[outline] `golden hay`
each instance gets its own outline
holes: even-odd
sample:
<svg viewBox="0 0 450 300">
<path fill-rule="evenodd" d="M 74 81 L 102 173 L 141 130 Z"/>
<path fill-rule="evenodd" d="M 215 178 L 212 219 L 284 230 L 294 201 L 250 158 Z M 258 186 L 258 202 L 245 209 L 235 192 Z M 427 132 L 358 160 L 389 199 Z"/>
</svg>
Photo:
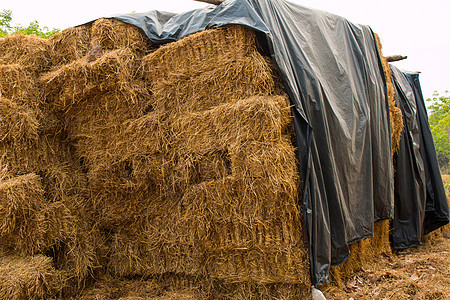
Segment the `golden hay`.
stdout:
<svg viewBox="0 0 450 300">
<path fill-rule="evenodd" d="M 109 272 L 118 276 L 147 276 L 172 272 L 179 274 L 206 275 L 231 282 L 250 281 L 266 284 L 281 282 L 308 286 L 307 256 L 302 236 L 300 216 L 296 203 L 298 182 L 294 150 L 286 134 L 289 123 L 289 107 L 285 96 L 271 96 L 279 93 L 271 64 L 256 51 L 254 33 L 236 26 L 197 34 L 159 49 L 144 59 L 146 77 L 151 80 L 153 96 L 128 102 L 123 99 L 129 90 L 116 97 L 100 95 L 97 89 L 91 97 L 73 93 L 64 110 L 69 138 L 74 142 L 77 156 L 83 159 L 88 175 L 94 212 L 100 228 L 111 231 L 111 250 L 108 266 Z M 62 68 L 46 78 L 66 78 L 61 74 L 87 63 L 80 60 Z M 201 52 L 204 43 L 209 48 L 208 42 L 215 43 L 212 49 L 219 54 L 205 59 Z M 160 60 L 165 55 L 169 55 L 178 62 L 175 69 L 166 68 Z M 69 77 L 86 85 L 84 72 L 74 71 Z M 228 247 L 216 246 L 226 244 L 228 235 L 221 226 L 235 231 Z M 198 52 L 184 55 L 189 50 L 190 45 L 200 48 Z M 139 76 L 128 76 L 124 81 L 137 80 Z M 225 38 L 229 44 L 213 42 Z M 230 216 L 225 225 L 221 215 Z M 91 64 L 99 64 L 104 56 Z M 118 91 L 115 86 L 108 93 Z M 204 263 L 211 262 L 209 269 Z M 233 41 L 238 36 L 241 42 Z M 216 214 L 208 215 L 213 210 Z"/>
<path fill-rule="evenodd" d="M 293 284 L 279 283 L 262 285 L 249 282 L 243 282 L 245 283 L 223 284 L 218 284 L 213 288 L 216 290 L 210 293 L 212 298 L 226 299 L 229 300 L 235 299 L 244 300 L 257 300 L 261 299 L 265 300 L 278 299 L 292 300 L 301 299 L 310 299 L 311 297 L 309 288 L 305 288 L 302 284 Z"/>
<path fill-rule="evenodd" d="M 45 101 L 43 94 L 38 85 L 38 74 L 29 68 L 29 67 L 17 64 L 10 64 L 8 65 L 0 65 L 0 97 L 8 99 L 22 108 L 27 110 L 29 115 L 36 119 L 39 126 L 39 131 L 47 132 L 48 133 L 61 131 L 61 125 L 55 114 L 49 110 L 49 107 Z"/>
<path fill-rule="evenodd" d="M 302 236 L 300 216 L 292 195 L 291 202 L 283 203 L 282 199 L 288 199 L 284 187 L 271 184 L 264 178 L 245 182 L 230 177 L 197 185 L 187 192 L 181 201 L 175 202 L 153 200 L 148 208 L 146 224 L 138 229 L 131 227 L 114 235 L 111 247 L 112 252 L 109 267 L 110 273 L 120 276 L 163 274 L 169 272 L 208 276 L 231 282 L 252 281 L 264 284 L 278 282 L 301 283 L 307 285 L 309 276 L 307 269 L 307 255 Z"/>
<path fill-rule="evenodd" d="M 15 64 L 10 64 L 6 65 L 0 65 L 0 93 L 2 97 L 7 98 L 19 104 L 27 105 L 34 109 L 38 108 L 38 103 L 42 102 L 42 96 L 37 86 L 36 74 L 23 65 Z"/>
<path fill-rule="evenodd" d="M 40 242 L 38 237 L 43 234 L 37 226 L 37 215 L 39 211 L 43 209 L 45 205 L 44 192 L 42 184 L 39 176 L 35 174 L 29 174 L 0 181 L 0 216 L 1 224 L 0 229 L 1 249 L 7 249 L 11 248 L 19 253 L 32 254 L 39 252 L 43 246 Z"/>
<path fill-rule="evenodd" d="M 4 232 L 0 235 L 2 250 L 25 254 L 50 253 L 58 261 L 57 265 L 66 271 L 74 281 L 80 283 L 98 266 L 96 248 L 102 239 L 93 238 L 93 233 L 88 224 L 91 220 L 91 206 L 86 200 L 86 179 L 79 168 L 71 159 L 70 151 L 62 146 L 61 142 L 45 139 L 40 136 L 37 143 L 28 148 L 24 147 L 13 147 L 5 152 L 5 146 L 0 147 L 4 156 L 3 161 L 8 167 L 9 174 L 20 174 L 21 172 L 34 170 L 42 175 L 42 180 L 36 175 L 32 174 L 15 177 L 1 182 L 2 190 L 1 202 L 2 206 L 2 213 L 7 213 L 9 217 L 4 216 L 3 221 L 14 220 L 14 226 L 9 226 L 9 232 Z M 2 228 L 8 228 L 5 224 Z"/>
<path fill-rule="evenodd" d="M 152 47 L 139 29 L 114 20 L 100 19 L 92 24 L 64 31 L 50 40 L 55 68 L 39 78 L 50 105 L 42 105 L 43 111 L 53 109 L 56 122 L 61 119 L 60 131 L 40 131 L 34 144 L 15 148 L 4 142 L 0 146 L 9 174 L 16 175 L 33 172 L 41 175 L 46 205 L 36 210 L 35 219 L 40 221 L 40 244 L 55 261 L 55 266 L 69 275 L 68 285 L 82 288 L 90 276 L 107 272 L 116 276 L 160 276 L 165 284 L 176 285 L 171 275 L 183 281 L 195 277 L 195 291 L 186 293 L 165 288 L 167 297 L 201 297 L 210 294 L 244 298 L 279 297 L 291 298 L 309 292 L 308 258 L 302 232 L 301 215 L 297 203 L 299 182 L 294 149 L 290 140 L 290 108 L 286 97 L 282 92 L 271 60 L 258 54 L 255 33 L 242 27 L 232 26 L 196 34 L 161 48 L 141 59 Z M 105 53 L 92 62 L 86 56 L 90 48 L 98 44 Z M 141 297 L 148 296 L 129 291 L 120 293 L 120 297 Z M 220 293 L 210 289 L 214 282 L 218 282 Z"/>
<path fill-rule="evenodd" d="M 71 239 L 68 239 L 54 247 L 52 250 L 52 256 L 54 256 L 55 264 L 59 270 L 63 270 L 68 274 L 70 282 L 70 290 L 80 290 L 100 272 L 104 272 L 102 266 L 106 264 L 104 257 L 107 252 L 105 239 L 94 225 L 81 222 L 78 219 L 74 229 L 72 229 L 74 234 Z"/>
<path fill-rule="evenodd" d="M 151 278 L 143 280 L 120 279 L 104 276 L 94 284 L 94 286 L 84 291 L 80 296 L 71 298 L 72 299 L 82 300 L 125 299 L 129 300 L 134 299 L 178 299 L 204 299 L 208 296 L 201 291 L 197 280 L 188 280 L 174 276 L 166 276 L 163 278 Z"/>
<path fill-rule="evenodd" d="M 72 61 L 80 59 L 87 54 L 91 47 L 90 43 L 91 37 L 91 25 L 89 24 L 80 26 L 68 28 L 51 36 L 49 39 L 49 41 L 51 48 L 51 57 L 53 65 L 57 67 L 60 66 L 71 63 Z"/>
<path fill-rule="evenodd" d="M 91 101 L 74 105 L 67 109 L 65 113 L 65 120 L 68 137 L 76 147 L 76 151 L 78 158 L 82 158 L 86 166 L 94 168 L 97 164 L 108 164 L 119 159 L 126 159 L 130 146 L 128 146 L 131 139 L 147 138 L 143 133 L 131 131 L 136 128 L 128 128 L 131 119 L 141 116 L 145 106 L 145 99 L 150 96 L 141 93 L 140 88 L 134 89 L 131 86 L 132 91 L 130 97 L 113 91 L 90 99 Z M 133 93 L 140 94 L 138 102 L 133 102 Z"/>
<path fill-rule="evenodd" d="M 234 103 L 220 105 L 208 110 L 192 114 L 186 113 L 175 121 L 172 130 L 174 138 L 176 142 L 174 146 L 179 151 L 201 154 L 209 153 L 218 150 L 224 150 L 232 144 L 238 145 L 248 141 L 271 142 L 276 142 L 280 140 L 290 121 L 290 112 L 287 99 L 281 96 L 267 97 L 260 96 L 240 100 Z"/>
<path fill-rule="evenodd" d="M 288 300 L 301 299 L 305 299 L 309 296 L 305 291 L 304 287 L 300 285 L 282 284 L 277 284 L 259 285 L 250 283 L 236 284 L 225 284 L 219 281 L 213 283 L 207 284 L 208 280 L 200 280 L 200 278 L 168 274 L 160 277 L 143 280 L 118 279 L 110 277 L 104 277 L 97 281 L 93 287 L 85 290 L 81 296 L 70 298 L 74 300 L 105 300 L 109 299 L 138 300 L 169 300 L 192 299 L 198 300 L 205 299 L 236 299 L 241 300 L 258 299 L 284 299 Z"/>
<path fill-rule="evenodd" d="M 133 25 L 127 24 L 121 21 L 114 19 L 109 19 L 101 18 L 92 23 L 91 36 L 91 46 L 100 45 L 105 50 L 112 50 L 126 48 L 143 55 L 149 52 L 151 48 L 151 43 L 150 41 L 141 29 Z"/>
<path fill-rule="evenodd" d="M 229 282 L 248 281 L 263 283 L 270 283 L 279 282 L 308 284 L 306 248 L 303 240 L 300 216 L 295 201 L 295 191 L 286 191 L 284 186 L 269 182 L 266 178 L 240 180 L 232 177 L 222 179 L 202 183 L 192 187 L 184 196 L 178 206 L 177 223 L 176 227 L 179 232 L 178 236 L 183 237 L 187 244 L 205 249 L 206 261 L 206 271 L 210 276 L 223 279 Z"/>
<path fill-rule="evenodd" d="M 66 109 L 72 105 L 85 99 L 113 90 L 116 92 L 134 92 L 131 88 L 133 81 L 139 74 L 135 55 L 128 49 L 120 49 L 107 53 L 95 61 L 91 63 L 83 59 L 79 59 L 52 72 L 46 73 L 41 79 L 47 96 L 53 99 L 54 104 L 57 108 Z"/>
<path fill-rule="evenodd" d="M 34 112 L 26 108 L 15 103 L 8 99 L 0 97 L 0 115 L 2 116 L 0 120 L 0 142 L 9 142 L 16 143 L 14 142 L 32 141 L 38 139 L 38 127 L 39 125 Z"/>
<path fill-rule="evenodd" d="M 22 257 L 14 256 L 6 256 L 0 257 L 0 298 L 14 300 L 37 299 L 48 299 L 57 296 L 61 292 L 65 285 L 65 277 L 64 272 L 58 271 L 53 267 L 52 258 L 41 255 Z"/>
<path fill-rule="evenodd" d="M 0 142 L 0 152 L 3 157 L 3 164 L 7 166 L 9 171 L 13 176 L 30 173 L 36 173 L 41 175 L 47 183 L 47 177 L 53 177 L 52 181 L 55 182 L 57 176 L 66 183 L 58 183 L 59 187 L 64 187 L 65 191 L 59 190 L 62 192 L 70 192 L 71 190 L 68 185 L 69 182 L 81 188 L 86 179 L 83 180 L 83 175 L 79 163 L 74 159 L 71 147 L 54 136 L 41 134 L 33 143 L 19 141 L 14 144 L 6 142 Z"/>
<path fill-rule="evenodd" d="M 77 230 L 76 219 L 62 202 L 58 202 L 48 203 L 44 196 L 44 190 L 39 176 L 32 174 L 19 176 L 1 181 L 0 186 L 0 209 L 1 221 L 0 232 L 1 248 L 5 251 L 13 251 L 18 254 L 31 255 L 44 252 L 62 243 L 74 239 Z"/>
<path fill-rule="evenodd" d="M 397 153 L 399 147 L 401 135 L 403 128 L 403 120 L 402 113 L 399 107 L 397 107 L 395 96 L 395 91 L 392 76 L 391 70 L 388 63 L 386 58 L 382 55 L 382 46 L 380 38 L 376 33 L 375 35 L 376 41 L 382 64 L 386 80 L 388 96 L 390 117 L 391 135 L 392 150 L 393 154 Z"/>
<path fill-rule="evenodd" d="M 146 56 L 143 61 L 143 65 L 145 77 L 150 83 L 154 101 L 153 106 L 155 110 L 162 110 L 168 115 L 176 117 L 190 111 L 199 111 L 211 108 L 222 103 L 229 103 L 240 99 L 258 95 L 269 95 L 280 92 L 278 82 L 275 78 L 274 67 L 270 59 L 262 56 L 257 52 L 254 32 L 239 26 L 229 26 L 213 30 L 209 30 L 191 35 L 175 43 L 171 43 Z"/>
<path fill-rule="evenodd" d="M 330 283 L 326 286 L 341 286 L 343 281 L 344 280 L 352 276 L 361 269 L 368 268 L 373 264 L 376 258 L 382 255 L 390 255 L 392 252 L 390 245 L 389 236 L 390 225 L 389 220 L 374 223 L 374 234 L 373 238 L 369 238 L 352 244 L 350 246 L 350 257 L 344 264 L 331 268 L 331 278 Z"/>
<path fill-rule="evenodd" d="M 0 65 L 9 64 L 18 64 L 29 67 L 36 71 L 43 71 L 48 69 L 51 65 L 50 52 L 50 44 L 48 40 L 31 35 L 26 35 L 18 33 L 19 34 L 9 35 L 0 39 Z"/>
</svg>

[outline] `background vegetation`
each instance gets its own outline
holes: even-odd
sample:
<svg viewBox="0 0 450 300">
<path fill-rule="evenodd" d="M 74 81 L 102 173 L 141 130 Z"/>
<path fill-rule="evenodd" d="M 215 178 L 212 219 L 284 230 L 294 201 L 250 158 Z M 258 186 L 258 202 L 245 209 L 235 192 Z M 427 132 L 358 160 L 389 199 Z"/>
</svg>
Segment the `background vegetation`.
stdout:
<svg viewBox="0 0 450 300">
<path fill-rule="evenodd" d="M 450 153 L 450 95 L 448 91 L 445 91 L 443 95 L 441 95 L 435 91 L 432 98 L 428 98 L 427 101 L 431 103 L 428 107 L 429 122 L 436 148 L 439 163 L 441 168 L 448 172 L 449 172 Z"/>
<path fill-rule="evenodd" d="M 22 33 L 27 35 L 34 34 L 39 37 L 43 38 L 47 38 L 56 33 L 60 31 L 59 29 L 50 29 L 45 26 L 41 28 L 38 21 L 33 21 L 27 26 L 23 26 L 19 24 L 15 25 L 12 25 L 12 11 L 8 10 L 3 10 L 0 14 L 0 37 L 4 37 L 4 36 L 16 33 Z"/>
</svg>

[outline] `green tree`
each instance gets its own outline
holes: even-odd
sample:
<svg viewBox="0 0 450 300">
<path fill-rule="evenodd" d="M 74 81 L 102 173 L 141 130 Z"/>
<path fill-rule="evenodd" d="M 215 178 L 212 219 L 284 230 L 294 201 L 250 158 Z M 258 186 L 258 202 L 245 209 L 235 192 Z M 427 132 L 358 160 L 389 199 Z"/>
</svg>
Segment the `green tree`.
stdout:
<svg viewBox="0 0 450 300">
<path fill-rule="evenodd" d="M 427 101 L 431 103 L 428 108 L 429 120 L 430 127 L 432 132 L 434 141 L 436 146 L 436 150 L 440 166 L 446 168 L 448 167 L 450 159 L 450 95 L 448 91 L 445 91 L 443 95 L 439 95 L 439 93 L 435 91 L 432 98 L 428 98 Z"/>
<path fill-rule="evenodd" d="M 6 36 L 11 30 L 12 29 L 10 25 L 12 18 L 12 12 L 9 10 L 3 10 L 0 14 L 0 37 Z"/>
<path fill-rule="evenodd" d="M 11 25 L 12 19 L 12 11 L 8 10 L 3 10 L 0 14 L 0 37 L 4 37 L 4 36 L 16 33 L 20 33 L 28 35 L 33 34 L 39 37 L 43 38 L 47 38 L 56 33 L 60 31 L 59 29 L 50 29 L 45 26 L 41 28 L 38 21 L 32 21 L 29 25 L 25 27 L 19 24 L 13 26 Z"/>
</svg>

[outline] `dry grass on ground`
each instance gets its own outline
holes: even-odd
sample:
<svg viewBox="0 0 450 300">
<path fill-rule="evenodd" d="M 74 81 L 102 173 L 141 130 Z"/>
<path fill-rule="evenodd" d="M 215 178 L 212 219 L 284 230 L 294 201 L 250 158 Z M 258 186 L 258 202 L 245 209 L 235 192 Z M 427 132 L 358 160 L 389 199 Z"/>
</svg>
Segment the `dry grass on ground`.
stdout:
<svg viewBox="0 0 450 300">
<path fill-rule="evenodd" d="M 335 300 L 354 299 L 412 299 L 416 300 L 429 299 L 450 299 L 450 224 L 424 237 L 422 246 L 395 252 L 389 256 L 379 256 L 371 265 L 361 269 L 352 277 L 343 282 L 342 287 L 330 286 L 323 290 L 327 298 Z M 450 200 L 450 175 L 442 175 L 447 194 L 447 199 Z"/>
</svg>

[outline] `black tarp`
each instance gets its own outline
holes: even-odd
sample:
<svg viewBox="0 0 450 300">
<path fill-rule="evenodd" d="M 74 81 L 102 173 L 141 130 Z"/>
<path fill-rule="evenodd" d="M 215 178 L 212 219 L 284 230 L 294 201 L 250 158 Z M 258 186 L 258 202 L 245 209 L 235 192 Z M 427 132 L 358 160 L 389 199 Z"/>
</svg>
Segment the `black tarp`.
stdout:
<svg viewBox="0 0 450 300">
<path fill-rule="evenodd" d="M 344 18 L 325 12 L 304 7 L 279 0 L 228 0 L 218 6 L 213 6 L 177 15 L 154 11 L 145 13 L 122 15 L 115 18 L 140 27 L 154 43 L 161 44 L 177 40 L 195 32 L 230 24 L 240 24 L 251 28 L 263 34 L 267 41 L 267 50 L 275 62 L 293 106 L 292 112 L 295 126 L 302 191 L 303 209 L 310 255 L 312 285 L 322 284 L 328 281 L 330 265 L 343 263 L 349 255 L 348 244 L 372 236 L 374 222 L 393 217 L 394 213 L 394 186 L 388 103 L 385 80 L 374 36 L 369 27 L 350 23 Z"/>
<path fill-rule="evenodd" d="M 393 249 L 402 249 L 420 245 L 422 236 L 448 223 L 449 210 L 442 179 L 440 173 L 430 127 L 417 73 L 405 73 L 395 67 L 391 66 L 395 86 L 397 103 L 403 114 L 404 125 L 398 153 L 395 157 L 395 211 L 394 218 L 391 223 L 392 231 L 391 240 Z"/>
</svg>

